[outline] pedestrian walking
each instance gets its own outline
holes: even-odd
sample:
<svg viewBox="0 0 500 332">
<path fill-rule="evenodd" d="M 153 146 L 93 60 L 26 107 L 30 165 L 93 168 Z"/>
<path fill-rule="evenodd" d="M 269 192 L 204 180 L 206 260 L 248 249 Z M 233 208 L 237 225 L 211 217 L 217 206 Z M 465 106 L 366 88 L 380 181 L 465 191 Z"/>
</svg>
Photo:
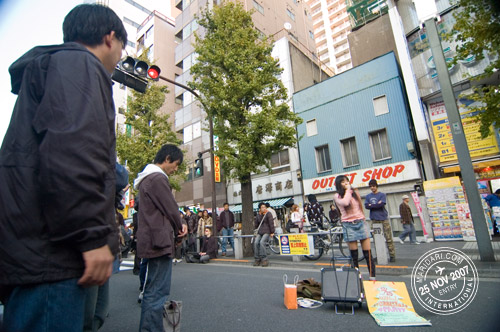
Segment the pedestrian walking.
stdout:
<svg viewBox="0 0 500 332">
<path fill-rule="evenodd" d="M 185 208 L 184 206 L 185 216 L 185 221 L 188 227 L 187 249 L 187 252 L 195 252 L 196 250 L 196 238 L 198 223 L 198 219 L 196 215 L 192 213 L 190 209 L 186 206 Z"/>
<path fill-rule="evenodd" d="M 336 176 L 335 185 L 337 192 L 333 198 L 341 213 L 341 219 L 344 239 L 347 243 L 351 254 L 353 267 L 359 268 L 358 257 L 358 248 L 357 241 L 360 241 L 364 257 L 366 260 L 370 275 L 370 280 L 374 280 L 376 275 L 375 266 L 371 253 L 369 228 L 366 224 L 364 214 L 362 210 L 362 203 L 358 192 L 351 187 L 349 180 L 345 175 Z"/>
<path fill-rule="evenodd" d="M 226 201 L 223 205 L 224 209 L 220 214 L 220 218 L 222 229 L 222 237 L 223 235 L 222 242 L 222 256 L 226 256 L 227 252 L 226 248 L 228 240 L 229 241 L 234 252 L 234 237 L 233 239 L 234 233 L 234 214 L 229 209 L 229 205 Z"/>
<path fill-rule="evenodd" d="M 371 192 L 366 196 L 365 201 L 365 208 L 370 211 L 370 219 L 372 223 L 379 224 L 383 224 L 383 230 L 386 243 L 389 253 L 390 258 L 390 262 L 396 262 L 396 253 L 394 244 L 393 239 L 393 234 L 391 226 L 388 217 L 388 213 L 385 207 L 386 205 L 386 195 L 378 190 L 378 185 L 377 180 L 373 179 L 369 181 L 369 185 Z"/>
<path fill-rule="evenodd" d="M 270 236 L 273 236 L 275 231 L 274 224 L 271 213 L 268 211 L 265 203 L 259 203 L 259 212 L 255 218 L 254 227 L 257 232 L 253 245 L 254 245 L 254 255 L 255 261 L 253 265 L 258 266 L 267 267 L 269 264 L 267 257 L 266 248 L 266 244 L 268 243 Z"/>
<path fill-rule="evenodd" d="M 155 332 L 163 330 L 163 306 L 170 294 L 172 267 L 172 259 L 174 255 L 175 238 L 184 236 L 187 232 L 187 226 L 181 219 L 178 206 L 173 195 L 168 176 L 175 172 L 183 160 L 183 152 L 176 146 L 167 143 L 159 150 L 154 159 L 154 163 L 149 165 L 140 173 L 134 183 L 135 188 L 139 190 L 139 194 L 141 198 L 141 207 L 139 211 L 140 227 L 137 234 L 137 252 L 140 257 L 147 258 L 147 276 L 141 306 L 140 331 L 148 331 Z"/>
<path fill-rule="evenodd" d="M 127 34 L 122 22 L 110 8 L 96 4 L 83 4 L 72 9 L 64 19 L 63 28 L 64 44 L 34 47 L 10 66 L 12 90 L 18 97 L 0 152 L 0 253 L 0 300 L 5 304 L 3 329 L 7 331 L 83 331 L 85 287 L 103 285 L 111 275 L 114 257 L 118 252 L 117 230 L 114 215 L 115 187 L 115 113 L 110 76 L 121 57 L 122 51 L 127 41 Z"/>
<path fill-rule="evenodd" d="M 416 231 L 414 226 L 414 222 L 410 206 L 409 205 L 409 195 L 403 195 L 402 198 L 403 202 L 400 204 L 399 208 L 401 219 L 403 226 L 403 232 L 399 236 L 399 240 L 401 244 L 404 244 L 404 241 L 408 235 L 409 236 L 411 244 L 420 244 L 416 239 Z"/>
</svg>

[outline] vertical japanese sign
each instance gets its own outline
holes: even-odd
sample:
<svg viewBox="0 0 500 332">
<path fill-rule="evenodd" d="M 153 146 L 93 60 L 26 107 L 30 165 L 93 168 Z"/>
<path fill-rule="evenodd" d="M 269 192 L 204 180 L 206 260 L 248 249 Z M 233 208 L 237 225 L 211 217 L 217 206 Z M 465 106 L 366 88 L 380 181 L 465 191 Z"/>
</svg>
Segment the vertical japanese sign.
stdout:
<svg viewBox="0 0 500 332">
<path fill-rule="evenodd" d="M 220 162 L 220 160 L 218 156 L 214 155 L 214 170 L 215 182 L 221 182 Z"/>
</svg>

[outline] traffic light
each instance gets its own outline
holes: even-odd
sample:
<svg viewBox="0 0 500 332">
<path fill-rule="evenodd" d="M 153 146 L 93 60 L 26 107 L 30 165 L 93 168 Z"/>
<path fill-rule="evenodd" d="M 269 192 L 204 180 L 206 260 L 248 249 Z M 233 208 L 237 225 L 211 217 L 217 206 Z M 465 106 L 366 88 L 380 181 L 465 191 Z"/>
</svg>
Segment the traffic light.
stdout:
<svg viewBox="0 0 500 332">
<path fill-rule="evenodd" d="M 147 80 L 148 78 L 155 81 L 159 80 L 161 69 L 155 65 L 150 66 L 144 61 L 127 56 L 126 58 L 119 62 L 112 75 L 113 80 L 144 94 L 147 86 Z"/>
<path fill-rule="evenodd" d="M 195 178 L 203 176 L 203 160 L 200 153 L 199 155 L 198 153 L 198 159 L 195 160 L 194 169 L 194 176 Z"/>
</svg>

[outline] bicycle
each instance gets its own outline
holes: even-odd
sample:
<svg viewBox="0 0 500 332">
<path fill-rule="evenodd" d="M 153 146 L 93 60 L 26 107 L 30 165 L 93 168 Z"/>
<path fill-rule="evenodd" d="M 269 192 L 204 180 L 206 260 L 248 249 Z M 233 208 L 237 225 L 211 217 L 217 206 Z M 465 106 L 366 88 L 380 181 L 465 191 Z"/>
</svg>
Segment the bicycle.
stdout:
<svg viewBox="0 0 500 332">
<path fill-rule="evenodd" d="M 281 254 L 280 251 L 280 244 L 279 235 L 275 234 L 272 237 L 270 236 L 268 241 L 266 245 L 266 251 L 269 256 L 272 253 L 279 255 Z"/>
<path fill-rule="evenodd" d="M 330 249 L 334 247 L 336 242 L 338 242 L 338 248 L 342 256 L 346 258 L 350 257 L 350 253 L 348 247 L 344 249 L 343 242 L 343 234 L 342 225 L 335 224 L 331 223 L 329 219 L 325 215 L 322 224 L 322 229 L 319 227 L 311 227 L 311 232 L 318 232 L 324 234 L 320 234 L 312 235 L 313 239 L 314 253 L 311 255 L 304 255 L 305 258 L 309 260 L 317 260 L 322 257 L 323 254 L 327 254 Z M 358 261 L 362 261 L 364 257 L 362 253 L 359 257 Z"/>
</svg>

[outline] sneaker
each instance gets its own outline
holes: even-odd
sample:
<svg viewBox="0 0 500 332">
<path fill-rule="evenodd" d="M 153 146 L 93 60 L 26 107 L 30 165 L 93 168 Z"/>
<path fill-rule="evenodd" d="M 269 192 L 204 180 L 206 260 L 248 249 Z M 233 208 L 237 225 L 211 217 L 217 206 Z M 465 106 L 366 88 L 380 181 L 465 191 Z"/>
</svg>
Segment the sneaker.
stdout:
<svg viewBox="0 0 500 332">
<path fill-rule="evenodd" d="M 403 244 L 404 244 L 404 241 L 400 238 L 398 238 L 400 243 Z"/>
<path fill-rule="evenodd" d="M 414 242 L 411 244 L 418 245 L 421 243 L 419 242 Z"/>
<path fill-rule="evenodd" d="M 395 257 L 390 257 L 390 260 L 388 261 L 392 262 L 396 262 L 396 261 Z"/>
<path fill-rule="evenodd" d="M 261 261 L 259 260 L 255 260 L 253 264 L 253 266 L 259 266 L 261 263 Z"/>
<path fill-rule="evenodd" d="M 266 267 L 269 266 L 269 262 L 266 258 L 266 260 L 263 260 L 261 264 L 262 267 Z"/>
<path fill-rule="evenodd" d="M 369 277 L 369 280 L 372 281 L 376 281 L 376 277 Z"/>
</svg>

